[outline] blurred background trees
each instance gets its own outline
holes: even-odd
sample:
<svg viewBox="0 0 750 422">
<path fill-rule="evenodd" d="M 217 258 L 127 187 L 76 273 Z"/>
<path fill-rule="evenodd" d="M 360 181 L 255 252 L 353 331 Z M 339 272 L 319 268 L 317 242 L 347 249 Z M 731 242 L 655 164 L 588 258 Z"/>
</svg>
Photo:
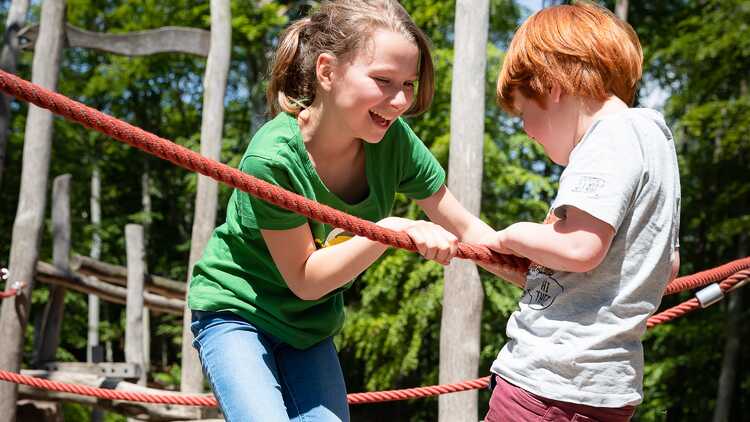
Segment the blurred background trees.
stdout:
<svg viewBox="0 0 750 422">
<path fill-rule="evenodd" d="M 737 0 L 697 0 L 629 1 L 628 19 L 637 31 L 645 50 L 645 75 L 637 105 L 662 109 L 677 138 L 682 180 L 681 274 L 689 274 L 747 255 L 750 227 L 750 89 L 750 2 Z M 196 176 L 62 119 L 56 119 L 50 176 L 72 173 L 73 253 L 88 254 L 94 229 L 101 235 L 101 260 L 119 265 L 125 261 L 123 227 L 128 223 L 149 221 L 148 271 L 179 280 L 186 278 Z M 393 250 L 363 275 L 347 294 L 348 320 L 337 340 L 350 392 L 435 384 L 438 379 L 438 356 L 443 268 L 410 253 Z M 738 340 L 747 334 L 747 312 L 742 305 L 743 291 L 739 290 L 727 301 L 652 330 L 645 338 L 646 358 L 645 399 L 634 421 L 697 421 L 714 420 L 741 420 L 750 409 L 750 350 Z M 65 95 L 198 151 L 204 59 L 183 54 L 163 54 L 136 59 L 68 48 L 64 54 L 59 89 Z M 506 45 L 518 23 L 531 12 L 532 1 L 492 0 L 488 52 L 482 217 L 497 229 L 519 220 L 541 220 L 554 194 L 561 169 L 546 159 L 540 148 L 524 135 L 517 120 L 504 115 L 494 104 L 494 85 Z M 235 166 L 253 134 L 265 120 L 264 81 L 267 62 L 280 31 L 291 21 L 305 14 L 311 1 L 232 0 L 233 47 L 226 106 L 222 160 Z M 432 109 L 409 122 L 446 168 L 448 164 L 454 1 L 406 0 L 402 3 L 433 41 L 438 87 Z M 68 0 L 68 22 L 81 28 L 101 32 L 125 32 L 173 25 L 209 28 L 209 3 L 180 0 L 142 1 Z M 8 145 L 0 187 L 0 262 L 7 263 L 11 230 L 16 211 L 27 104 L 13 101 Z M 505 340 L 505 322 L 514 309 L 521 291 L 481 270 L 485 292 L 480 373 L 484 374 Z M 179 389 L 181 318 L 156 314 L 151 321 L 151 385 Z M 352 407 L 353 420 L 431 421 L 437 418 L 437 398 Z M 58 360 L 86 361 L 86 296 L 69 292 Z M 101 338 L 109 359 L 122 360 L 124 306 L 102 304 Z M 102 220 L 96 228 L 89 218 L 90 176 L 95 165 L 100 171 Z M 399 197 L 394 213 L 414 218 L 424 217 L 413 203 Z M 147 170 L 150 176 L 151 212 L 143 212 L 141 176 Z M 32 314 L 40 312 L 49 292 L 45 285 L 36 285 Z M 31 53 L 23 50 L 18 59 L 18 74 L 30 78 Z M 87 413 L 73 404 L 65 408 L 71 420 L 85 420 Z M 229 189 L 220 187 L 219 221 L 223 220 Z M 42 260 L 52 259 L 49 231 L 42 242 Z M 26 22 L 39 22 L 39 3 L 33 3 Z M 33 324 L 28 324 L 26 352 L 30 359 Z M 489 394 L 481 392 L 479 414 L 484 414 Z M 689 296 L 666 297 L 664 305 L 673 305 Z M 9 3 L 0 4 L 1 21 L 5 21 Z M 614 0 L 602 3 L 614 10 Z"/>
</svg>

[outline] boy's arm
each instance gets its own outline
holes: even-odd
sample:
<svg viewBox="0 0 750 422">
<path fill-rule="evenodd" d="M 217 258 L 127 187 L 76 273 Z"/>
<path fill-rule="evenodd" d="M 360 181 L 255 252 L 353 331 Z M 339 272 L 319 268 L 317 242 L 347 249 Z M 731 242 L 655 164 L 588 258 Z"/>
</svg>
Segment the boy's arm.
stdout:
<svg viewBox="0 0 750 422">
<path fill-rule="evenodd" d="M 441 226 L 458 237 L 463 242 L 478 244 L 486 237 L 494 235 L 495 231 L 480 219 L 469 212 L 462 205 L 444 185 L 440 190 L 427 198 L 415 201 L 425 212 L 431 221 Z M 521 287 L 525 282 L 525 276 L 519 272 L 507 267 L 499 265 L 476 263 L 485 269 Z"/>
<path fill-rule="evenodd" d="M 585 272 L 594 269 L 602 262 L 608 251 L 615 233 L 614 228 L 608 224 L 575 207 L 567 206 L 565 219 L 557 219 L 549 224 L 542 224 L 527 222 L 516 223 L 497 233 L 491 238 L 485 239 L 484 244 L 501 253 L 512 253 L 529 258 L 533 262 L 551 269 L 572 272 Z"/>
</svg>

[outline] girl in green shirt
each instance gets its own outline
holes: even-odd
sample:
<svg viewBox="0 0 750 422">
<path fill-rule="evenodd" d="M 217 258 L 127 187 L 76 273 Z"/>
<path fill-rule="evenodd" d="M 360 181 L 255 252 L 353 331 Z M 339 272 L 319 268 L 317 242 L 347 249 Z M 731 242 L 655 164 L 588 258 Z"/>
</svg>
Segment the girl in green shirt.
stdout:
<svg viewBox="0 0 750 422">
<path fill-rule="evenodd" d="M 475 242 L 493 230 L 465 210 L 445 187 L 445 172 L 401 117 L 421 113 L 429 107 L 434 92 L 433 67 L 427 39 L 396 0 L 337 0 L 323 3 L 313 15 L 292 24 L 282 35 L 272 65 L 267 100 L 275 117 L 255 134 L 239 166 L 243 171 L 314 200 L 391 229 L 408 232 L 424 257 L 447 265 L 456 253 L 458 239 Z M 229 201 L 226 222 L 215 230 L 201 260 L 195 265 L 189 296 L 195 347 L 227 421 L 349 421 L 346 390 L 332 338 L 340 329 L 344 321 L 343 290 L 388 248 L 384 245 L 359 236 L 352 237 L 330 227 L 259 200 L 236 190 Z M 389 217 L 397 191 L 415 199 L 433 222 Z"/>
</svg>

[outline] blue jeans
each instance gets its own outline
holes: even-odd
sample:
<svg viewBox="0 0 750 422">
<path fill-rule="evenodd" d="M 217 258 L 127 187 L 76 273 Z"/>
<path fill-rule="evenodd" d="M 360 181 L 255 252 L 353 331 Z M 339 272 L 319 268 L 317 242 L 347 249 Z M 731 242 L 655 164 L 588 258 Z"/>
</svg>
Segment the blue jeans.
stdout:
<svg viewBox="0 0 750 422">
<path fill-rule="evenodd" d="M 335 348 L 330 338 L 305 350 L 296 349 L 264 332 L 242 318 L 229 312 L 213 312 L 193 311 L 191 329 L 194 336 L 193 346 L 198 350 L 202 365 L 227 422 L 274 422 L 278 421 L 309 422 L 349 422 L 349 416 L 344 379 Z"/>
</svg>

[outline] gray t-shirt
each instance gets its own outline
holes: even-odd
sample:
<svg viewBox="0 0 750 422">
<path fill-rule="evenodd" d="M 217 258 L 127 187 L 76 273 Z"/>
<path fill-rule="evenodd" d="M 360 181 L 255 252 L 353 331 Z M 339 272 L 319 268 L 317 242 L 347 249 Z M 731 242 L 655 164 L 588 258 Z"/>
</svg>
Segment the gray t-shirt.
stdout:
<svg viewBox="0 0 750 422">
<path fill-rule="evenodd" d="M 562 173 L 559 191 L 550 211 L 564 220 L 567 207 L 575 207 L 612 226 L 616 232 L 607 255 L 598 267 L 584 274 L 538 269 L 530 271 L 518 310 L 511 315 L 507 327 L 508 340 L 490 369 L 508 381 L 530 392 L 550 399 L 601 407 L 619 407 L 642 402 L 643 355 L 641 337 L 645 331 L 647 318 L 658 308 L 671 271 L 671 256 L 678 244 L 680 197 L 679 173 L 673 138 L 660 113 L 647 109 L 630 109 L 596 120 L 571 153 L 568 166 Z"/>
</svg>

